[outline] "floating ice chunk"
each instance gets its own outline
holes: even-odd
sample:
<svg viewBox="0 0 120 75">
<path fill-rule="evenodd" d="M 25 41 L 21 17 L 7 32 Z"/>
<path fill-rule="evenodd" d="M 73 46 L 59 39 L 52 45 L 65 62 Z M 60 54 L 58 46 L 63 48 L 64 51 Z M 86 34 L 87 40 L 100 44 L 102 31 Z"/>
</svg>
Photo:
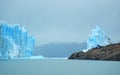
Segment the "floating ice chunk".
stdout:
<svg viewBox="0 0 120 75">
<path fill-rule="evenodd" d="M 44 59 L 46 58 L 41 55 L 38 56 L 31 56 L 30 59 Z"/>
</svg>

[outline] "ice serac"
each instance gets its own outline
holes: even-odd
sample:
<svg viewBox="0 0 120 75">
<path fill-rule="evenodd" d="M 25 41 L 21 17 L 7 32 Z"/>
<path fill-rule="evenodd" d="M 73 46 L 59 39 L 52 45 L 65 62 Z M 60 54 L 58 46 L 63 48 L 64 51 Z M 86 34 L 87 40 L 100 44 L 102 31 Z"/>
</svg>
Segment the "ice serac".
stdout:
<svg viewBox="0 0 120 75">
<path fill-rule="evenodd" d="M 22 28 L 18 25 L 9 25 L 6 23 L 1 23 L 0 26 L 0 58 L 6 59 L 11 58 L 11 59 L 13 58 L 17 58 L 28 57 L 32 56 L 33 51 L 34 49 L 35 41 L 34 37 L 28 34 L 27 30 L 23 27 Z"/>
<path fill-rule="evenodd" d="M 86 51 L 93 48 L 98 47 L 105 46 L 110 44 L 110 39 L 102 29 L 98 26 L 97 25 L 95 29 L 92 29 L 91 35 L 90 33 L 88 40 L 87 41 L 87 47 Z"/>
</svg>

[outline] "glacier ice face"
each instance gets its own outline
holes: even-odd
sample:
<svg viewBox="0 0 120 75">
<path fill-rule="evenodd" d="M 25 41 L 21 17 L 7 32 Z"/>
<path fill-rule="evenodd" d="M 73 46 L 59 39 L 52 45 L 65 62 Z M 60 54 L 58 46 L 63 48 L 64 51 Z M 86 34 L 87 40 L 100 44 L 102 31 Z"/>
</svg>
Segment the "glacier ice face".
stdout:
<svg viewBox="0 0 120 75">
<path fill-rule="evenodd" d="M 13 58 L 17 57 L 19 52 L 18 53 L 19 47 L 11 40 L 13 39 L 11 39 L 6 36 L 0 36 L 0 58 Z"/>
<path fill-rule="evenodd" d="M 5 59 L 9 58 L 13 58 L 26 57 L 30 57 L 32 54 L 34 49 L 35 41 L 34 37 L 29 35 L 26 29 L 25 30 L 23 26 L 22 28 L 18 25 L 8 25 L 8 24 L 3 22 L 2 24 L 1 22 L 0 29 L 0 58 L 7 58 Z"/>
<path fill-rule="evenodd" d="M 92 29 L 92 33 L 90 34 L 88 39 L 87 42 L 87 48 L 88 49 L 84 50 L 84 52 L 88 51 L 88 50 L 96 47 L 105 46 L 110 44 L 110 39 L 105 33 L 99 26 L 95 26 L 97 27 L 94 29 Z"/>
</svg>

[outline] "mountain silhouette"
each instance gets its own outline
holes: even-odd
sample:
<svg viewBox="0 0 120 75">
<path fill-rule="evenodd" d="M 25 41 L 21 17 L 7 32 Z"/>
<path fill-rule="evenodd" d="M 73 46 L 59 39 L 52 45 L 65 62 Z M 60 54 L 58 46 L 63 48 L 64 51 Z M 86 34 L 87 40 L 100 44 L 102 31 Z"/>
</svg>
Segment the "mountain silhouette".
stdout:
<svg viewBox="0 0 120 75">
<path fill-rule="evenodd" d="M 85 42 L 83 43 L 54 43 L 42 45 L 40 46 L 35 48 L 34 55 L 43 55 L 45 57 L 66 57 L 70 56 L 70 54 L 74 52 L 79 51 L 86 48 L 86 43 Z"/>
</svg>

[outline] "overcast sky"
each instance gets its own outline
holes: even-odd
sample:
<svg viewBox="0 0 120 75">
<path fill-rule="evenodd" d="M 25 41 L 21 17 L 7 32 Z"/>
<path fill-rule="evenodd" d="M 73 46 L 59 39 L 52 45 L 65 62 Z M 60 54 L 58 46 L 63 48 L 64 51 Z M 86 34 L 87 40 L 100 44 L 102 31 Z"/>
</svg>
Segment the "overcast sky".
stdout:
<svg viewBox="0 0 120 75">
<path fill-rule="evenodd" d="M 88 37 L 88 35 L 91 31 L 91 29 L 95 27 L 97 25 L 101 26 L 103 29 L 113 41 L 120 41 L 120 0 L 0 0 L 0 20 L 4 20 L 5 21 L 9 24 L 20 24 L 21 26 L 25 25 L 25 26 L 30 33 L 31 34 L 35 36 L 36 40 L 36 46 L 39 45 L 49 43 L 63 43 L 61 42 L 67 43 L 71 43 L 75 42 L 80 43 L 86 41 Z"/>
</svg>

